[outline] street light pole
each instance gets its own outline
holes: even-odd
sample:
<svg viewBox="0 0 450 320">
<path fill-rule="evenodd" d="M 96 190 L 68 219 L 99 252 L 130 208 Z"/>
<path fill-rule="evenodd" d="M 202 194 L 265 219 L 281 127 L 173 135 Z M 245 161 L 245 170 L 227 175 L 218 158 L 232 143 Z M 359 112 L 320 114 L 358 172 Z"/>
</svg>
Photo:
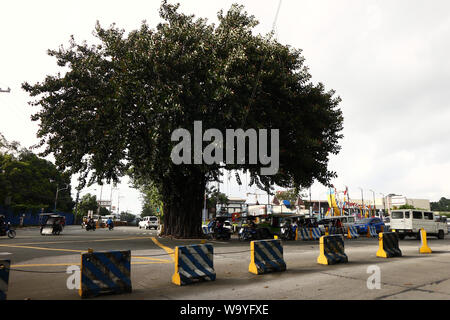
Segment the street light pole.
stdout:
<svg viewBox="0 0 450 320">
<path fill-rule="evenodd" d="M 363 215 L 364 205 L 363 193 L 363 189 L 360 187 L 358 187 L 361 191 L 362 204 L 361 215 Z"/>
<path fill-rule="evenodd" d="M 385 197 L 386 198 L 384 194 L 382 193 L 378 193 L 383 196 L 383 219 L 386 212 L 386 203 L 385 199 L 386 201 Z"/>
<path fill-rule="evenodd" d="M 56 213 L 57 203 L 58 195 L 60 190 L 61 191 L 67 189 L 68 189 L 69 185 L 67 183 L 65 188 L 59 189 L 57 186 L 57 190 L 55 200 L 54 212 Z"/>
<path fill-rule="evenodd" d="M 375 192 L 373 190 L 369 189 L 373 194 L 374 206 L 374 210 L 376 216 L 376 207 L 375 196 Z"/>
</svg>

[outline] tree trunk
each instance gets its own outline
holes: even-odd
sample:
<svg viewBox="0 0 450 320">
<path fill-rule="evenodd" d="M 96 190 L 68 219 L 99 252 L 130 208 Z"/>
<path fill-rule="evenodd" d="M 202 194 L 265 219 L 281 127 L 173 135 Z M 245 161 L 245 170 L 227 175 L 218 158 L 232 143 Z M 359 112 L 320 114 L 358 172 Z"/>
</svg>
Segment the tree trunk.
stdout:
<svg viewBox="0 0 450 320">
<path fill-rule="evenodd" d="M 166 179 L 163 185 L 164 221 L 164 230 L 163 234 L 167 236 L 172 236 L 176 238 L 201 238 L 203 234 L 201 229 L 203 204 L 206 184 L 205 175 L 199 172 L 194 172 L 189 175 L 172 175 L 171 179 Z"/>
</svg>

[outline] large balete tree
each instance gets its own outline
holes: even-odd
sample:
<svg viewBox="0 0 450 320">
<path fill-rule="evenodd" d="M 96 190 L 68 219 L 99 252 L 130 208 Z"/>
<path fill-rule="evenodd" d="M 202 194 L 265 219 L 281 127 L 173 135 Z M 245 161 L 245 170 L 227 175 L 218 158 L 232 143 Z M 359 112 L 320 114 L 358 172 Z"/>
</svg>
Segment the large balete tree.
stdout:
<svg viewBox="0 0 450 320">
<path fill-rule="evenodd" d="M 163 21 L 154 30 L 144 21 L 139 29 L 126 34 L 115 26 L 104 28 L 97 23 L 95 31 L 99 44 L 78 43 L 72 38 L 69 46 L 49 51 L 49 55 L 56 57 L 58 65 L 65 68 L 66 73 L 47 76 L 44 81 L 32 85 L 25 82 L 22 87 L 36 99 L 30 104 L 41 108 L 31 119 L 40 122 L 38 135 L 41 139 L 40 146 L 47 146 L 43 154 L 53 153 L 58 166 L 73 173 L 81 173 L 82 184 L 105 181 L 118 182 L 121 176 L 131 173 L 134 180 L 147 181 L 156 187 L 163 200 L 165 234 L 182 238 L 201 236 L 201 215 L 207 182 L 219 180 L 220 169 L 250 173 L 250 182 L 267 191 L 274 184 L 284 187 L 310 186 L 315 179 L 326 185 L 337 175 L 328 169 L 329 155 L 338 153 L 343 120 L 334 91 L 326 91 L 322 83 L 313 84 L 300 50 L 279 43 L 269 35 L 256 35 L 252 32 L 258 22 L 244 11 L 243 6 L 233 5 L 226 13 L 219 11 L 217 24 L 211 24 L 206 20 L 179 12 L 179 5 L 169 5 L 164 0 L 159 11 Z M 171 159 L 172 149 L 180 142 L 170 139 L 175 129 L 184 128 L 193 134 L 194 121 L 202 121 L 203 130 L 214 128 L 225 134 L 225 129 L 279 129 L 279 171 L 272 175 L 262 175 L 260 169 L 267 166 L 259 161 L 255 164 L 232 164 L 224 161 L 211 164 L 175 164 Z M 204 148 L 211 142 L 203 142 Z"/>
</svg>

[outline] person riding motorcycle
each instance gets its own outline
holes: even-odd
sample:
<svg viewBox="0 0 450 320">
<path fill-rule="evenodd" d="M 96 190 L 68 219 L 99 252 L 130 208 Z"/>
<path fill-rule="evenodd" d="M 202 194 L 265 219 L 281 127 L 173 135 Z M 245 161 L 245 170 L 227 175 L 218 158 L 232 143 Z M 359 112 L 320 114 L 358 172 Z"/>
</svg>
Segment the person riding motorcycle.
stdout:
<svg viewBox="0 0 450 320">
<path fill-rule="evenodd" d="M 93 229 L 95 230 L 96 227 L 95 222 L 92 217 L 89 217 L 87 222 L 86 229 L 86 230 Z"/>
<path fill-rule="evenodd" d="M 114 228 L 114 224 L 112 219 L 109 217 L 106 223 L 107 226 L 110 230 Z"/>
</svg>

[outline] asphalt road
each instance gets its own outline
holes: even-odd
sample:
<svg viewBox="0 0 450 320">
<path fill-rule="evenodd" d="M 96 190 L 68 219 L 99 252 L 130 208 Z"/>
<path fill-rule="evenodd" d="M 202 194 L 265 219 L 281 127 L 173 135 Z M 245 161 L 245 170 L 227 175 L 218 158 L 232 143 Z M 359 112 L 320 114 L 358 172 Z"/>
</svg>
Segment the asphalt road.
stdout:
<svg viewBox="0 0 450 320">
<path fill-rule="evenodd" d="M 295 241 L 283 242 L 284 256 L 287 267 L 285 272 L 257 275 L 247 272 L 250 261 L 250 247 L 248 242 L 239 242 L 236 238 L 229 241 L 207 241 L 214 244 L 214 266 L 217 277 L 216 281 L 206 282 L 180 287 L 171 283 L 171 278 L 174 272 L 173 249 L 178 245 L 201 243 L 201 240 L 182 240 L 159 238 L 154 230 L 141 230 L 136 227 L 117 227 L 113 230 L 101 229 L 88 232 L 78 226 L 68 226 L 60 236 L 41 236 L 37 228 L 18 229 L 16 239 L 0 238 L 0 258 L 12 260 L 8 299 L 62 299 L 80 299 L 77 290 L 68 289 L 66 282 L 69 276 L 66 271 L 70 265 L 80 265 L 81 253 L 91 248 L 95 251 L 132 250 L 131 273 L 133 292 L 129 294 L 103 296 L 94 299 L 193 299 L 207 300 L 228 299 L 294 299 L 450 299 L 450 235 L 441 241 L 429 236 L 428 242 L 433 254 L 419 254 L 420 240 L 408 238 L 399 242 L 404 257 L 385 259 L 377 258 L 378 240 L 373 238 L 345 239 L 345 250 L 350 262 L 343 264 L 326 266 L 317 264 L 319 249 L 318 241 Z M 371 274 L 367 269 L 374 266 L 380 269 L 380 289 L 368 289 L 367 282 Z"/>
</svg>

